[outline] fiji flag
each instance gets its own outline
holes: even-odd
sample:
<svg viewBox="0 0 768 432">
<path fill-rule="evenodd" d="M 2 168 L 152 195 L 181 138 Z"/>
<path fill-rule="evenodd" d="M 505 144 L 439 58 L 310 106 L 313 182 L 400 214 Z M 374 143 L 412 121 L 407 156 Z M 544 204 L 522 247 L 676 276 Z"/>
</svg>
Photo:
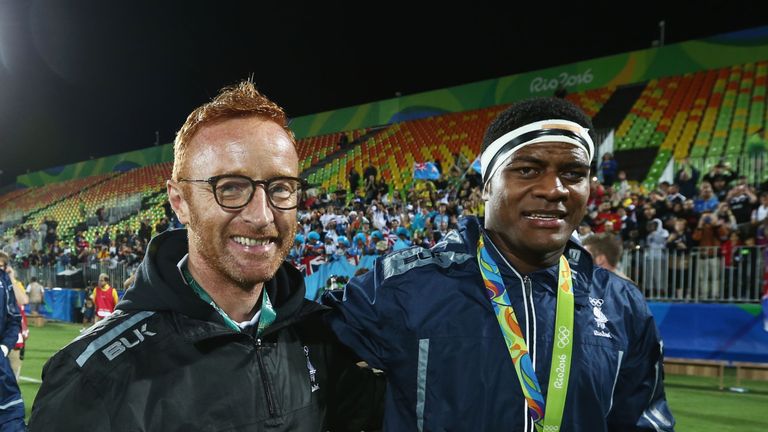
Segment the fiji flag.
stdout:
<svg viewBox="0 0 768 432">
<path fill-rule="evenodd" d="M 318 271 L 322 265 L 326 264 L 326 260 L 323 255 L 315 256 L 304 256 L 301 261 L 299 268 L 299 270 L 304 271 L 306 276 L 309 276 Z"/>
<path fill-rule="evenodd" d="M 436 165 L 432 162 L 428 162 L 422 163 L 414 162 L 413 173 L 413 178 L 421 180 L 434 180 L 439 179 L 440 173 Z"/>
<path fill-rule="evenodd" d="M 471 166 L 473 170 L 479 174 L 481 174 L 482 173 L 481 158 L 479 155 L 472 164 Z"/>
</svg>

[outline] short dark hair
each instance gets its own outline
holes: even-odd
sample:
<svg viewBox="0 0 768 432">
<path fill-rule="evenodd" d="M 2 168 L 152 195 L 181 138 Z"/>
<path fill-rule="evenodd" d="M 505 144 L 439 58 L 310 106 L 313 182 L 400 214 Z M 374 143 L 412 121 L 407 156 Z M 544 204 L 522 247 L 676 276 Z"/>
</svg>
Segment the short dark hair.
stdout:
<svg viewBox="0 0 768 432">
<path fill-rule="evenodd" d="M 595 140 L 591 119 L 576 105 L 565 99 L 547 97 L 523 100 L 514 104 L 499 114 L 487 128 L 482 144 L 481 152 L 497 139 L 507 133 L 522 126 L 539 121 L 551 119 L 560 119 L 574 122 L 589 130 L 590 137 Z"/>
<path fill-rule="evenodd" d="M 599 255 L 603 255 L 611 266 L 615 267 L 618 265 L 623 249 L 621 243 L 617 237 L 609 233 L 600 233 L 589 236 L 582 241 L 584 247 L 588 247 L 594 252 L 595 256 Z"/>
</svg>

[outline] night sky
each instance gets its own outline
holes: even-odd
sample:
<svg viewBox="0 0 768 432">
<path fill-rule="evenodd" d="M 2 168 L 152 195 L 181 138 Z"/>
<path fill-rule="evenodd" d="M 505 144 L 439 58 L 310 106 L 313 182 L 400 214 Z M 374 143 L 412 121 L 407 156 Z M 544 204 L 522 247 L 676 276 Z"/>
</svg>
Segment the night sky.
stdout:
<svg viewBox="0 0 768 432">
<path fill-rule="evenodd" d="M 222 87 L 252 75 L 258 87 L 293 117 L 394 97 L 395 93 L 409 94 L 645 48 L 659 37 L 659 20 L 665 20 L 665 43 L 669 44 L 768 24 L 768 9 L 764 2 L 700 1 L 672 7 L 652 2 L 556 2 L 552 1 L 518 2 L 441 2 L 423 6 L 422 2 L 260 1 L 130 1 L 0 0 L 0 171 L 0 186 L 13 182 L 18 174 L 152 146 L 157 132 L 161 144 L 169 143 L 191 109 L 209 100 Z"/>
</svg>

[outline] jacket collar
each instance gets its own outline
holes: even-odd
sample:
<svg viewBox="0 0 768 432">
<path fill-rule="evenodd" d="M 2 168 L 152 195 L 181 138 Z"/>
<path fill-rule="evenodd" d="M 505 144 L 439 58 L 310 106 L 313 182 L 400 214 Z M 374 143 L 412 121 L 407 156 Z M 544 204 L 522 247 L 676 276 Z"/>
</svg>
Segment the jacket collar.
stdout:
<svg viewBox="0 0 768 432">
<path fill-rule="evenodd" d="M 217 332 L 218 325 L 225 327 L 219 314 L 208 304 L 203 301 L 185 282 L 177 267 L 178 262 L 188 253 L 187 231 L 182 229 L 167 231 L 153 238 L 148 246 L 144 259 L 137 270 L 136 281 L 117 306 L 117 310 L 130 311 L 146 310 L 153 311 L 170 311 L 195 320 L 208 322 L 212 327 L 202 326 L 200 332 L 190 331 L 189 338 L 198 339 L 203 335 L 210 335 Z M 280 328 L 282 321 L 289 321 L 302 313 L 305 293 L 304 279 L 300 272 L 289 263 L 284 262 L 271 280 L 264 282 L 264 288 L 268 293 L 277 313 L 277 318 L 271 327 Z"/>
<path fill-rule="evenodd" d="M 588 305 L 589 287 L 592 281 L 594 266 L 591 256 L 586 250 L 573 240 L 569 239 L 564 252 L 572 271 L 575 304 Z M 556 295 L 557 280 L 559 264 L 538 270 L 526 275 L 517 271 L 503 256 L 487 234 L 485 240 L 489 251 L 499 267 L 505 283 L 518 283 L 526 276 L 535 281 L 537 287 L 542 287 L 552 294 Z M 465 217 L 460 222 L 459 233 L 463 239 L 466 252 L 476 257 L 477 242 L 481 233 L 485 232 L 479 219 L 475 217 Z M 518 290 L 507 290 L 511 295 L 515 296 Z"/>
</svg>

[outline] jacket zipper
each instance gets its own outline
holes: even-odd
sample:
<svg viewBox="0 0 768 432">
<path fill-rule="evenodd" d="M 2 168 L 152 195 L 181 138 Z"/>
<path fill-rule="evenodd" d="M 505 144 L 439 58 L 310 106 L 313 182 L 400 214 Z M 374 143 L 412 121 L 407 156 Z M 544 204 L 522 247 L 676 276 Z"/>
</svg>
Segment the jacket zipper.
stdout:
<svg viewBox="0 0 768 432">
<path fill-rule="evenodd" d="M 535 325 L 535 317 L 533 312 L 532 282 L 529 276 L 525 275 L 523 278 L 523 284 L 525 293 L 524 306 L 526 309 L 526 342 L 531 360 L 535 371 L 535 361 L 534 363 L 535 356 L 534 352 L 535 348 L 535 332 L 532 330 Z M 529 431 L 533 432 L 535 424 L 531 419 L 528 413 L 524 412 L 526 416 L 526 422 L 529 427 Z"/>
<path fill-rule="evenodd" d="M 532 284 L 530 278 L 526 275 L 523 280 L 525 289 L 526 297 L 527 299 L 531 297 L 532 291 Z"/>
<path fill-rule="evenodd" d="M 266 371 L 262 355 L 262 343 L 261 339 L 256 339 L 257 360 L 260 368 L 260 372 L 263 386 L 267 402 L 270 417 L 274 417 L 276 414 L 276 409 L 273 396 L 271 392 L 268 380 L 266 375 Z"/>
</svg>

